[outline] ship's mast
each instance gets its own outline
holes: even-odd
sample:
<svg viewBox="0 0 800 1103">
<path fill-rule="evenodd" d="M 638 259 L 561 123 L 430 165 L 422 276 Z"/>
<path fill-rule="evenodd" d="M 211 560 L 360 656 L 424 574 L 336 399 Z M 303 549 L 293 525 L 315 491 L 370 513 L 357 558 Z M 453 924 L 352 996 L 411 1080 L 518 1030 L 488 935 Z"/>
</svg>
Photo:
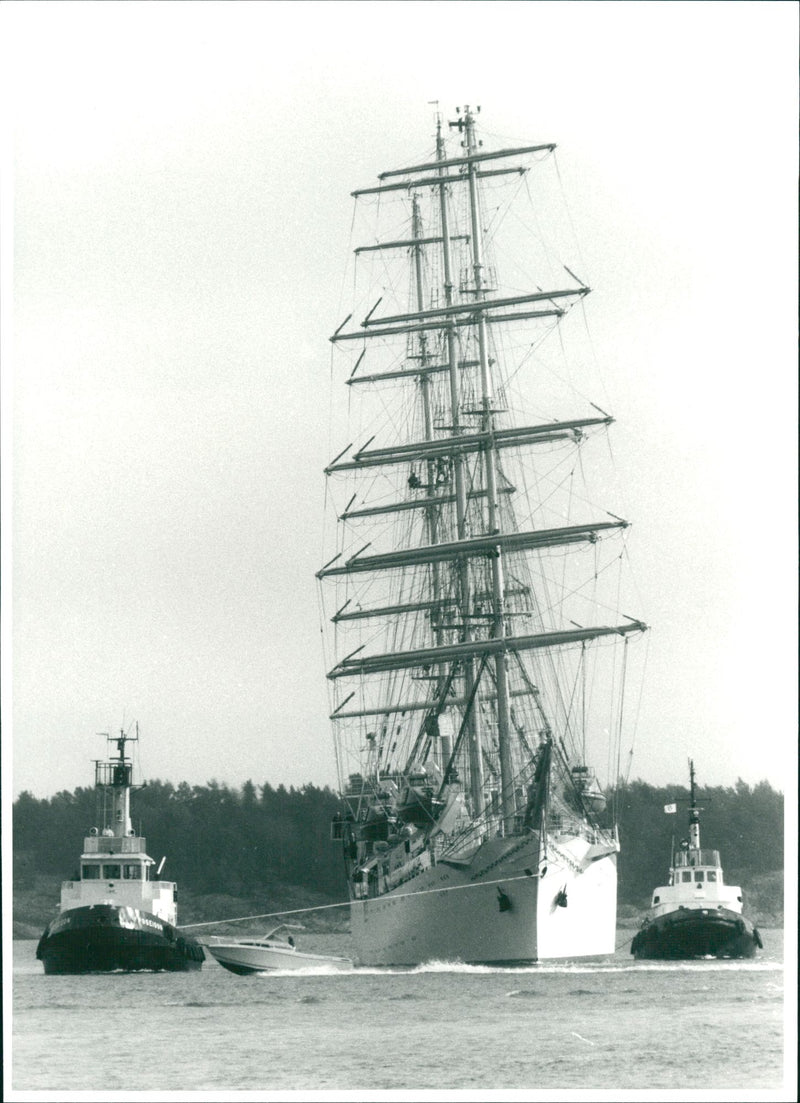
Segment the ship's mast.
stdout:
<svg viewBox="0 0 800 1103">
<path fill-rule="evenodd" d="M 475 694 L 475 660 L 469 657 L 464 664 L 464 700 L 472 703 L 467 718 L 467 732 L 470 762 L 470 791 L 474 815 L 479 815 L 483 809 L 484 797 L 482 737 L 480 725 L 480 707 L 473 699 Z M 451 430 L 454 438 L 462 434 L 461 420 L 457 333 L 455 325 L 447 324 L 448 372 L 450 400 Z M 442 183 L 439 188 L 445 307 L 450 308 L 454 304 L 449 222 L 446 185 Z M 467 537 L 467 500 L 464 469 L 464 455 L 459 450 L 453 457 L 457 535 L 459 542 Z M 461 613 L 461 640 L 466 643 L 472 639 L 471 620 L 471 592 L 469 566 L 466 559 L 461 559 L 458 568 L 458 588 Z M 440 117 L 437 121 L 436 161 L 444 163 L 446 156 Z M 447 175 L 443 167 L 438 170 L 441 178 Z"/>
<path fill-rule="evenodd" d="M 427 535 L 429 544 L 434 546 L 438 541 L 438 511 L 436 503 L 431 500 L 435 497 L 436 475 L 436 460 L 431 456 L 427 461 L 427 497 L 432 501 L 426 508 Z M 434 437 L 430 390 L 431 382 L 429 374 L 422 372 L 419 383 L 422 403 L 424 430 L 424 440 L 431 441 Z M 424 295 L 422 265 L 422 246 L 415 243 L 413 250 L 415 293 L 416 307 L 418 311 L 424 309 Z M 439 567 L 435 562 L 432 566 L 432 592 L 434 604 L 433 621 L 438 621 L 439 615 L 437 606 L 440 599 Z M 414 196 L 412 216 L 412 238 L 417 243 L 422 237 L 422 225 L 418 200 Z M 419 361 L 422 368 L 428 367 L 429 362 L 427 334 L 423 332 L 419 336 Z M 438 642 L 438 634 L 435 630 L 434 635 Z"/>
<path fill-rule="evenodd" d="M 493 386 L 489 361 L 487 323 L 484 311 L 479 311 L 477 321 L 477 329 L 482 411 L 481 428 L 487 442 L 483 451 L 487 508 L 486 515 L 488 535 L 500 534 L 497 483 L 497 461 L 493 438 L 495 423 L 493 404 Z M 510 718 L 505 653 L 500 649 L 494 659 L 497 699 L 497 714 L 501 783 L 501 815 L 505 833 L 509 835 L 513 831 L 515 810 L 510 735 Z M 484 300 L 484 265 L 478 194 L 477 166 L 473 158 L 477 153 L 474 115 L 466 106 L 462 122 L 465 133 L 470 212 L 473 289 L 476 301 Z M 490 556 L 492 595 L 492 637 L 501 640 L 505 633 L 503 563 L 499 545 Z"/>
<path fill-rule="evenodd" d="M 422 311 L 425 305 L 423 275 L 423 248 L 420 243 L 423 236 L 423 228 L 418 199 L 415 195 L 412 202 L 412 238 L 415 243 L 412 249 L 414 272 L 415 305 L 417 311 Z M 426 506 L 425 515 L 428 542 L 432 546 L 439 541 L 439 507 L 436 500 L 439 496 L 437 487 L 438 477 L 437 459 L 432 456 L 427 459 L 426 496 L 431 503 Z M 441 643 L 442 594 L 441 589 L 440 564 L 434 562 L 430 564 L 432 605 L 429 612 L 434 643 Z M 423 370 L 419 379 L 425 440 L 430 441 L 434 440 L 434 429 L 431 396 L 431 376 Z M 430 363 L 427 332 L 419 334 L 419 363 L 421 368 L 427 368 Z M 439 667 L 440 678 L 437 684 L 436 695 L 438 699 L 446 680 L 441 667 Z M 417 747 L 416 743 L 412 755 L 416 757 Z"/>
</svg>

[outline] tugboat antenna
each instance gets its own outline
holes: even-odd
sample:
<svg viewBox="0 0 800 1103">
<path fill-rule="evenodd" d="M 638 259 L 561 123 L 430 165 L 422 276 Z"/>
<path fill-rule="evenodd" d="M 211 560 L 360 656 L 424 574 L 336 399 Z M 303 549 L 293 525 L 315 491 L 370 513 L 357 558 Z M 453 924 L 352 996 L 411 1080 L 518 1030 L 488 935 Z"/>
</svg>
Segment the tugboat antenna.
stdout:
<svg viewBox="0 0 800 1103">
<path fill-rule="evenodd" d="M 690 836 L 690 846 L 694 849 L 700 850 L 699 812 L 703 810 L 697 806 L 696 799 L 696 780 L 693 760 L 689 758 L 690 778 L 690 803 L 689 814 Z"/>
</svg>

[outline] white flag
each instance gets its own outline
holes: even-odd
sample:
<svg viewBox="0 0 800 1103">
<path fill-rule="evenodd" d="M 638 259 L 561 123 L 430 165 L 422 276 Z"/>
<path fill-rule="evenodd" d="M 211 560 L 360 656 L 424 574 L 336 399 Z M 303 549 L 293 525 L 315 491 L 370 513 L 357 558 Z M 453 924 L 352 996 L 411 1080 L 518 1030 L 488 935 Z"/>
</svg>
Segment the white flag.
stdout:
<svg viewBox="0 0 800 1103">
<path fill-rule="evenodd" d="M 674 803 L 664 805 L 664 812 L 670 814 L 677 812 L 677 805 Z"/>
</svg>

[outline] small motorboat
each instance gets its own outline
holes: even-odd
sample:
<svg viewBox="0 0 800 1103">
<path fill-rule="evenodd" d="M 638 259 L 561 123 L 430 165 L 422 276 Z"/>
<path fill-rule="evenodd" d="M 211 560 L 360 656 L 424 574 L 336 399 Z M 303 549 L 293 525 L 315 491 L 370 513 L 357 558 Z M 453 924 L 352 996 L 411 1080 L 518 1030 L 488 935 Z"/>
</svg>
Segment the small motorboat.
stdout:
<svg viewBox="0 0 800 1103">
<path fill-rule="evenodd" d="M 303 929 L 291 924 L 279 924 L 262 937 L 231 938 L 223 936 L 214 936 L 204 943 L 207 950 L 223 967 L 238 975 L 244 975 L 281 970 L 297 970 L 323 968 L 339 970 L 352 968 L 353 962 L 349 959 L 298 951 L 291 934 L 286 939 L 273 937 L 282 929 Z"/>
</svg>

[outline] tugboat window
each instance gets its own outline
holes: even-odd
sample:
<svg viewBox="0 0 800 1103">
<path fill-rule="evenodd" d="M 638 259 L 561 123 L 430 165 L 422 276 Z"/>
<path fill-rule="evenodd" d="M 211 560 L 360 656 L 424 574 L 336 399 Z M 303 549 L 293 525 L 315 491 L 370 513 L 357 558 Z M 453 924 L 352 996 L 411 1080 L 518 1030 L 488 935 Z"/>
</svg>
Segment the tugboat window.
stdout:
<svg viewBox="0 0 800 1103">
<path fill-rule="evenodd" d="M 706 877 L 707 881 L 712 882 L 716 882 L 717 878 L 716 871 L 707 871 Z"/>
<path fill-rule="evenodd" d="M 684 882 L 688 882 L 692 880 L 692 874 L 690 870 L 686 870 L 682 872 L 682 879 Z"/>
<path fill-rule="evenodd" d="M 699 882 L 704 880 L 704 875 L 703 871 L 695 871 L 695 881 Z"/>
<path fill-rule="evenodd" d="M 123 877 L 126 879 L 133 879 L 137 880 L 141 879 L 140 868 L 141 868 L 138 863 L 124 865 L 123 870 Z"/>
<path fill-rule="evenodd" d="M 106 879 L 119 879 L 121 875 L 120 865 L 116 864 L 112 865 L 103 865 L 103 877 Z"/>
<path fill-rule="evenodd" d="M 82 878 L 87 880 L 90 879 L 100 879 L 100 866 L 97 864 L 85 864 L 82 868 Z"/>
</svg>

